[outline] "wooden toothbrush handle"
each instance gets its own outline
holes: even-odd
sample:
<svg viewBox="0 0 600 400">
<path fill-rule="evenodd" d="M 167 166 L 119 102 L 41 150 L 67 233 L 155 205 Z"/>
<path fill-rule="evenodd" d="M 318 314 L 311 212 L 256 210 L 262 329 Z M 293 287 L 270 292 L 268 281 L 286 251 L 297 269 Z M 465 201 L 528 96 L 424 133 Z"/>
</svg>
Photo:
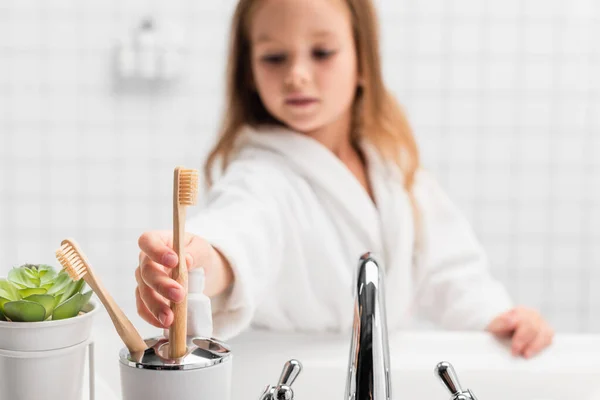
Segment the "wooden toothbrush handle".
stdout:
<svg viewBox="0 0 600 400">
<path fill-rule="evenodd" d="M 119 335 L 131 354 L 144 351 L 148 347 L 133 325 L 120 308 L 99 280 L 95 277 L 90 270 L 84 277 L 85 282 L 89 285 L 105 307 Z"/>
<path fill-rule="evenodd" d="M 184 292 L 184 299 L 178 303 L 171 302 L 171 309 L 174 314 L 174 320 L 169 329 L 169 357 L 173 359 L 182 357 L 186 354 L 187 348 L 187 306 L 188 274 L 184 249 L 185 247 L 185 206 L 179 205 L 178 201 L 174 201 L 174 205 L 173 248 L 178 256 L 179 262 L 177 267 L 173 269 L 172 278 L 178 282 L 182 287 Z"/>
</svg>

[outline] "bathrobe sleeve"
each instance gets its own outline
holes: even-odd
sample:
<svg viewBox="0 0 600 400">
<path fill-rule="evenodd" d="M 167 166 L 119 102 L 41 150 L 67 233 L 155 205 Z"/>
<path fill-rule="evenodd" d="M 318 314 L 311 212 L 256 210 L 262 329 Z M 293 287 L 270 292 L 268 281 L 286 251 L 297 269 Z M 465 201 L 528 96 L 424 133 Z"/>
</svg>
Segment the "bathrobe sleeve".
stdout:
<svg viewBox="0 0 600 400">
<path fill-rule="evenodd" d="M 466 329 L 483 330 L 496 316 L 512 307 L 510 298 L 504 287 L 491 276 L 487 257 L 465 217 L 461 213 L 430 174 L 424 171 L 419 171 L 415 179 L 414 194 L 417 205 L 415 271 L 417 304 L 422 314 L 445 329 Z"/>
<path fill-rule="evenodd" d="M 276 276 L 280 267 L 284 248 L 284 222 L 279 211 L 282 207 L 280 195 L 285 184 L 282 174 L 271 166 L 262 165 L 258 162 L 236 161 L 230 165 L 226 172 L 211 189 L 207 195 L 206 204 L 202 211 L 188 222 L 186 230 L 203 238 L 219 251 L 229 262 L 233 270 L 234 278 L 232 286 L 222 294 L 211 299 L 213 318 L 213 336 L 223 340 L 233 337 L 250 325 L 256 307 L 267 294 L 264 289 Z"/>
</svg>

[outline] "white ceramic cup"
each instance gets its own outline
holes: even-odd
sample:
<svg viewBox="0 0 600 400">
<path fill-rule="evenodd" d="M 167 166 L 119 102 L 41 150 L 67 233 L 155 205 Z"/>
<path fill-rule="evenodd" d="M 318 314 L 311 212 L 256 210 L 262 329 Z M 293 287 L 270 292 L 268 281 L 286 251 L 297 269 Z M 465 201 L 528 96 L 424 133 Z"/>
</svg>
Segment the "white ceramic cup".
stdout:
<svg viewBox="0 0 600 400">
<path fill-rule="evenodd" d="M 180 360 L 170 360 L 165 357 L 167 353 L 165 348 L 168 344 L 167 338 L 160 338 L 146 339 L 149 349 L 143 354 L 132 356 L 125 347 L 120 353 L 120 366 L 122 393 L 123 400 L 162 400 L 166 399 L 189 400 L 231 400 L 232 355 L 229 349 L 222 343 L 214 339 L 196 337 L 188 340 L 188 354 Z"/>
</svg>

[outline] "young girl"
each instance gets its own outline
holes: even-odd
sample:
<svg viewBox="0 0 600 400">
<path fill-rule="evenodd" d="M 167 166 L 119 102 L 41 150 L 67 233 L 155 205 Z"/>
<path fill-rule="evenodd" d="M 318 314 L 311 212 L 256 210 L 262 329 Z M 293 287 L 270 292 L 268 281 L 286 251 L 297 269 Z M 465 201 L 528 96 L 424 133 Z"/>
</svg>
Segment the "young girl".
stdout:
<svg viewBox="0 0 600 400">
<path fill-rule="evenodd" d="M 352 279 L 361 253 L 374 252 L 386 272 L 388 323 L 390 331 L 400 328 L 414 311 L 449 329 L 485 329 L 497 335 L 512 335 L 512 353 L 529 357 L 550 344 L 554 332 L 536 311 L 522 307 L 513 308 L 505 289 L 490 276 L 486 257 L 467 223 L 433 178 L 420 167 L 415 140 L 401 110 L 384 85 L 380 64 L 375 9 L 370 0 L 239 0 L 233 20 L 225 118 L 219 140 L 207 159 L 206 172 L 209 183 L 215 162 L 221 162 L 222 174 L 209 191 L 206 207 L 188 223 L 186 254 L 189 269 L 204 268 L 206 279 L 205 293 L 213 299 L 214 336 L 227 339 L 251 325 L 275 330 L 319 332 L 351 330 L 353 300 Z M 171 248 L 171 232 L 146 232 L 139 238 L 140 252 L 136 294 L 139 315 L 153 325 L 166 328 L 174 321 L 168 301 L 182 301 L 182 287 L 169 277 L 171 268 L 177 265 L 177 257 Z"/>
</svg>

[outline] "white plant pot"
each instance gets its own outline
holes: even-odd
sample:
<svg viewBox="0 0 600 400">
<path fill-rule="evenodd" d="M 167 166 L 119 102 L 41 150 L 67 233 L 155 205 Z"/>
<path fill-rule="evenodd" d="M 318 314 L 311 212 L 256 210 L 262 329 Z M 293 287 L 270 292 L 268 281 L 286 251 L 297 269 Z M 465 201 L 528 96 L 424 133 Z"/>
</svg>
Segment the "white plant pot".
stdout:
<svg viewBox="0 0 600 400">
<path fill-rule="evenodd" d="M 81 400 L 84 366 L 86 349 L 90 346 L 90 391 L 93 392 L 93 343 L 90 337 L 93 319 L 98 310 L 98 304 L 92 299 L 83 309 L 84 314 L 63 320 L 36 322 L 10 322 L 0 321 L 0 376 L 3 382 L 0 392 L 0 400 L 32 400 L 36 399 L 53 400 Z M 90 400 L 95 397 L 90 393 Z"/>
</svg>

